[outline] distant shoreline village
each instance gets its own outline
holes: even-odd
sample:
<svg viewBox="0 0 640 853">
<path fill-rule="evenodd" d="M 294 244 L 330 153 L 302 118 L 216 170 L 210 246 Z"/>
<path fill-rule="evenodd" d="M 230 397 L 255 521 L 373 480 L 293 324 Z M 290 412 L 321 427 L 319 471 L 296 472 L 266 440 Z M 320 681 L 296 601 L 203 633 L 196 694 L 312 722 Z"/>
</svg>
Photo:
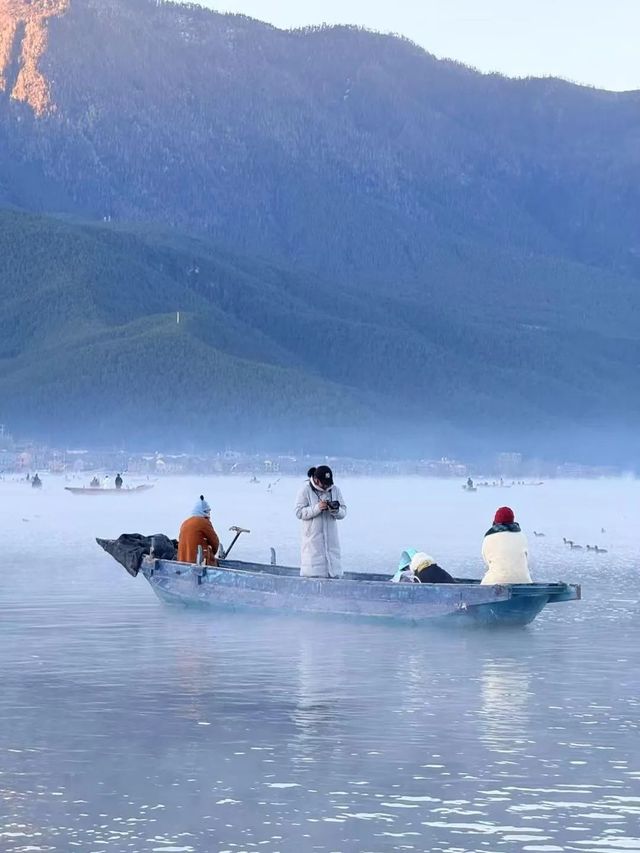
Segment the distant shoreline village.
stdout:
<svg viewBox="0 0 640 853">
<path fill-rule="evenodd" d="M 97 471 L 116 471 L 139 475 L 232 475 L 253 476 L 277 474 L 284 476 L 303 476 L 310 464 L 318 458 L 318 454 L 253 453 L 233 450 L 183 453 L 139 452 L 109 449 L 57 448 L 26 439 L 16 439 L 0 423 L 0 475 L 26 475 L 36 471 L 71 476 Z M 374 459 L 328 456 L 324 459 L 344 476 L 414 476 L 456 479 L 475 478 L 477 486 L 522 484 L 527 485 L 541 485 L 544 479 L 567 478 L 607 478 L 625 476 L 637 476 L 637 472 L 614 466 L 600 466 L 529 458 L 518 452 L 502 452 L 486 458 L 470 461 L 442 457 L 438 459 Z"/>
</svg>

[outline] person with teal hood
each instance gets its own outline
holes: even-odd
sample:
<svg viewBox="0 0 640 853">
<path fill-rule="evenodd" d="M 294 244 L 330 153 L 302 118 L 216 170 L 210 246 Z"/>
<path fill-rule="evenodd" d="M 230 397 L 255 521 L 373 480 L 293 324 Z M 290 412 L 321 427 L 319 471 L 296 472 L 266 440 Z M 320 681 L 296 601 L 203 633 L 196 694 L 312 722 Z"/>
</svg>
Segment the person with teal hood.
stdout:
<svg viewBox="0 0 640 853">
<path fill-rule="evenodd" d="M 393 582 L 416 582 L 421 583 L 444 584 L 456 583 L 455 579 L 447 572 L 438 565 L 434 558 L 423 552 L 419 552 L 415 549 L 411 548 L 403 551 L 399 562 L 398 569 L 392 579 Z"/>
<path fill-rule="evenodd" d="M 400 558 L 397 569 L 391 580 L 396 583 L 401 582 L 411 582 L 415 581 L 409 570 L 412 558 L 417 553 L 417 549 L 410 548 L 403 551 Z"/>
</svg>

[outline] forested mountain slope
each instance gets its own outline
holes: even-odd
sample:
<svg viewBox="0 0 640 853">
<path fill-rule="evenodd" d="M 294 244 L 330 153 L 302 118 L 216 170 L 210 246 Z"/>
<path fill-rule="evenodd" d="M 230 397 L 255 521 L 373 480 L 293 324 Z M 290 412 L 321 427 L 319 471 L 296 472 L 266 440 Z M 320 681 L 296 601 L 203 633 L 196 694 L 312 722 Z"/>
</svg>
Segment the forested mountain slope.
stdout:
<svg viewBox="0 0 640 853">
<path fill-rule="evenodd" d="M 515 435 L 532 447 L 546 432 L 564 430 L 570 423 L 624 423 L 630 412 L 637 418 L 634 371 L 640 356 L 635 321 L 639 305 L 623 300 L 629 281 L 565 264 L 507 265 L 514 297 L 452 302 L 437 292 L 426 304 L 419 291 L 397 287 L 372 299 L 363 291 L 220 249 L 206 240 L 153 229 L 83 224 L 6 211 L 0 213 L 0 394 L 5 418 L 52 438 L 93 436 L 102 440 L 170 440 L 172 444 L 269 441 L 309 447 L 326 440 L 340 449 L 392 450 L 393 446 L 438 447 L 436 437 L 460 444 L 466 432 L 477 447 Z M 498 275 L 494 260 L 477 253 L 469 259 L 482 275 Z M 589 310 L 571 313 L 577 290 L 589 292 Z M 529 293 L 527 306 L 516 294 Z M 526 309 L 528 323 L 518 321 Z"/>
<path fill-rule="evenodd" d="M 0 285 L 7 308 L 2 324 L 0 382 L 7 418 L 30 424 L 45 404 L 52 408 L 47 430 L 70 430 L 77 407 L 83 407 L 83 426 L 106 438 L 135 427 L 138 435 L 160 435 L 160 421 L 133 414 L 160 395 L 171 436 L 247 439 L 283 429 L 322 443 L 326 423 L 346 448 L 360 424 L 373 444 L 392 433 L 419 448 L 423 435 L 467 432 L 492 442 L 535 446 L 541 436 L 557 429 L 635 429 L 640 408 L 638 391 L 640 279 L 640 94 L 610 94 L 554 80 L 515 81 L 439 61 L 407 41 L 346 28 L 283 32 L 250 19 L 149 0 L 62 0 L 54 7 L 11 0 L 4 14 L 42 16 L 42 50 L 32 61 L 24 56 L 22 17 L 0 53 Z M 196 363 L 204 371 L 205 399 L 196 403 L 187 381 Z M 25 217 L 19 209 L 61 218 Z"/>
</svg>

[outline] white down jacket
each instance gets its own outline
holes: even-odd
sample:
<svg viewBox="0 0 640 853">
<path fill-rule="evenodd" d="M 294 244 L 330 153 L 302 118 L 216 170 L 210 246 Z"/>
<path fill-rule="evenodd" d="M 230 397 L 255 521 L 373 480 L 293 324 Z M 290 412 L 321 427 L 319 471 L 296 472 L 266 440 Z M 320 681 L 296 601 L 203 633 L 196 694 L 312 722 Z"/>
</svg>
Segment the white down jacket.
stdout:
<svg viewBox="0 0 640 853">
<path fill-rule="evenodd" d="M 338 578 L 342 576 L 341 555 L 337 521 L 345 518 L 347 509 L 339 488 L 334 485 L 328 489 L 322 490 L 312 485 L 310 480 L 299 493 L 296 504 L 296 515 L 302 522 L 301 576 L 310 577 L 327 577 Z M 339 502 L 340 508 L 335 512 L 319 510 L 319 504 L 322 500 Z"/>
<path fill-rule="evenodd" d="M 528 561 L 528 543 L 524 534 L 520 531 L 502 531 L 486 534 L 482 545 L 482 557 L 487 567 L 487 571 L 482 580 L 482 584 L 532 583 Z"/>
</svg>

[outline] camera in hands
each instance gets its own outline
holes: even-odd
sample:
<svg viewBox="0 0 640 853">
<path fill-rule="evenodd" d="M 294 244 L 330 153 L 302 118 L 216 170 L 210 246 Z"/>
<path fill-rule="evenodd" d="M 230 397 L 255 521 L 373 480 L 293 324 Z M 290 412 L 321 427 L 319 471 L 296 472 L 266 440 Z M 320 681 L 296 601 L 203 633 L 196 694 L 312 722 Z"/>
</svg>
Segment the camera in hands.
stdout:
<svg viewBox="0 0 640 853">
<path fill-rule="evenodd" d="M 339 501 L 327 501 L 327 505 L 328 509 L 332 512 L 336 512 L 340 509 L 340 505 Z"/>
</svg>

